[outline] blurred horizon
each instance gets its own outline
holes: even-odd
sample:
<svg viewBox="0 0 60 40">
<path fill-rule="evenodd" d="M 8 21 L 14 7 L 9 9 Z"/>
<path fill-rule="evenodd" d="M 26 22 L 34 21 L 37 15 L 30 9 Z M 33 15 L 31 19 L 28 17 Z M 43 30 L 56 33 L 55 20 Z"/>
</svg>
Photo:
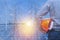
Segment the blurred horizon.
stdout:
<svg viewBox="0 0 60 40">
<path fill-rule="evenodd" d="M 36 15 L 40 13 L 37 12 L 39 12 L 41 8 L 45 3 L 47 0 L 0 0 L 0 40 L 24 40 L 22 37 L 20 37 L 19 38 L 19 33 L 16 32 L 18 32 L 17 29 L 16 23 L 17 24 L 21 25 L 19 24 L 23 19 L 25 22 L 25 19 L 30 18 L 33 20 L 34 18 L 35 20 Z M 36 39 L 40 40 L 40 36 L 39 33 L 40 35 L 39 31 L 38 34 L 33 34 L 35 35 L 31 37 L 33 38 L 29 38 L 32 40 L 38 40 Z M 45 17 L 49 17 L 49 13 L 48 15 Z M 29 40 L 30 39 L 25 39 L 25 40 Z M 21 36 L 21 33 L 20 35 Z M 20 39 L 20 38 L 21 38 L 22 39 Z"/>
</svg>

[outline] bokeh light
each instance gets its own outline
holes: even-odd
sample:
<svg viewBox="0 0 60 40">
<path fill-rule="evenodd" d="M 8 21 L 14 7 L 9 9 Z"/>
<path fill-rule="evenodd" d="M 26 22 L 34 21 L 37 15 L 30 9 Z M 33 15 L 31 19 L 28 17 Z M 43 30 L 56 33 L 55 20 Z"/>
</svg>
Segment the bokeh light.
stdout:
<svg viewBox="0 0 60 40">
<path fill-rule="evenodd" d="M 27 19 L 22 20 L 20 25 L 18 27 L 18 32 L 22 35 L 26 37 L 30 37 L 30 36 L 34 35 L 36 27 L 36 21 L 35 20 L 30 18 L 25 18 Z"/>
</svg>

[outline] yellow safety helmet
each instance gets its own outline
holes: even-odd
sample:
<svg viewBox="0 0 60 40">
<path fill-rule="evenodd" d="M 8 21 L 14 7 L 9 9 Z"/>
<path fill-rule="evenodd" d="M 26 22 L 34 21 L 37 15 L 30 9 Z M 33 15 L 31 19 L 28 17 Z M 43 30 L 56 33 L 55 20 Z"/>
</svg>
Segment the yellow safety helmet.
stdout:
<svg viewBox="0 0 60 40">
<path fill-rule="evenodd" d="M 40 27 L 42 30 L 42 31 L 47 32 L 48 32 L 49 28 L 51 24 L 52 19 L 50 18 L 46 19 L 41 20 Z"/>
</svg>

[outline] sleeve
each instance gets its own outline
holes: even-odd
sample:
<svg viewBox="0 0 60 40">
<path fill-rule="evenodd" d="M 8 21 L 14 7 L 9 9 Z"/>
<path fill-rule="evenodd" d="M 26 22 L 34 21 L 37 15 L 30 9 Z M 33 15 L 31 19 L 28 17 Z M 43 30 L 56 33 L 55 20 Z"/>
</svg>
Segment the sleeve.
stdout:
<svg viewBox="0 0 60 40">
<path fill-rule="evenodd" d="M 45 4 L 40 10 L 38 13 L 38 16 L 44 16 L 45 15 L 50 11 L 51 1 L 48 0 Z"/>
</svg>

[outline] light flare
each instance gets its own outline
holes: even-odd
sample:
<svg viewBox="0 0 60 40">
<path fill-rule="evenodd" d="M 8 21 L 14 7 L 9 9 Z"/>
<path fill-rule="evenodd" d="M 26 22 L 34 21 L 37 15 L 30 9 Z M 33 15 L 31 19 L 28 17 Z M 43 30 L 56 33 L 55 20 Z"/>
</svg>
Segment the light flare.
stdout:
<svg viewBox="0 0 60 40">
<path fill-rule="evenodd" d="M 18 27 L 18 31 L 22 34 L 21 35 L 28 37 L 26 36 L 31 36 L 35 33 L 36 21 L 35 21 L 31 19 L 27 19 L 21 22 L 23 23 L 19 25 L 21 26 Z"/>
</svg>

